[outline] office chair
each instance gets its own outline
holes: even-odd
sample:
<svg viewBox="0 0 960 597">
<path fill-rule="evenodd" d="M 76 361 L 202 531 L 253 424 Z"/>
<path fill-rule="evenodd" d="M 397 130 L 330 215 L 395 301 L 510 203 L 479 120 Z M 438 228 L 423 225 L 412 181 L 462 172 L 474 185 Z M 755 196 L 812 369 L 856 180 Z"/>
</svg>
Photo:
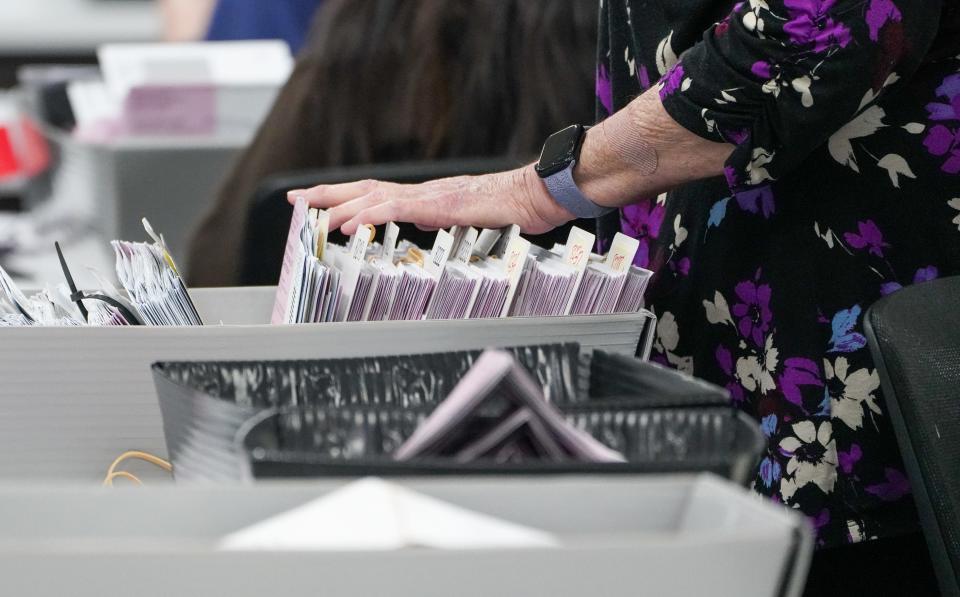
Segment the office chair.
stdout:
<svg viewBox="0 0 960 597">
<path fill-rule="evenodd" d="M 450 176 L 483 174 L 516 168 L 527 162 L 516 158 L 498 157 L 492 158 L 442 160 L 438 161 L 402 162 L 295 172 L 268 177 L 260 184 L 248 215 L 244 245 L 242 249 L 240 285 L 272 285 L 278 283 L 292 209 L 285 199 L 289 190 L 307 188 L 321 184 L 332 184 L 367 179 L 373 179 L 401 183 L 417 183 Z M 432 245 L 435 234 L 422 231 L 411 225 L 400 224 L 400 237 L 428 248 Z M 532 242 L 549 247 L 555 242 L 565 242 L 570 224 L 543 235 L 528 236 Z M 593 232 L 596 224 L 592 220 L 573 223 Z M 342 242 L 335 233 L 330 236 L 334 242 Z"/>
<path fill-rule="evenodd" d="M 893 424 L 911 483 L 921 522 L 942 592 L 945 597 L 960 597 L 960 275 L 911 286 L 881 299 L 868 310 L 865 320 L 865 332 L 879 373 L 889 415 Z"/>
</svg>

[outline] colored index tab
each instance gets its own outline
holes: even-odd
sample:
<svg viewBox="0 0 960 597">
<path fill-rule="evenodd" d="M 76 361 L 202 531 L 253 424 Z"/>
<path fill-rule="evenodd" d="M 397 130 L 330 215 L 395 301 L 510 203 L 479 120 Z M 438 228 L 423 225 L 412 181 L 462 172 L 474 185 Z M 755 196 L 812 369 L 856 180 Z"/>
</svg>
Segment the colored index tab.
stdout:
<svg viewBox="0 0 960 597">
<path fill-rule="evenodd" d="M 633 262 L 639 246 L 639 240 L 618 232 L 614 237 L 609 251 L 607 255 L 605 263 L 613 272 L 618 273 L 627 271 Z"/>
<path fill-rule="evenodd" d="M 350 238 L 350 242 L 348 248 L 348 253 L 349 257 L 352 261 L 362 263 L 365 259 L 366 253 L 371 237 L 369 229 L 365 227 L 358 227 L 356 233 Z"/>
<path fill-rule="evenodd" d="M 180 274 L 172 256 L 169 251 L 162 234 L 158 235 L 151 226 L 146 217 L 142 217 L 142 224 L 147 233 L 155 242 L 161 250 L 165 260 L 178 277 Z"/>
<path fill-rule="evenodd" d="M 582 271 L 586 268 L 595 239 L 595 235 L 585 231 L 577 227 L 573 227 L 570 231 L 563 256 L 563 261 L 572 266 L 578 271 Z"/>
<path fill-rule="evenodd" d="M 577 276 L 565 310 L 565 314 L 570 314 L 578 291 L 583 278 L 583 274 L 589 262 L 589 258 L 595 241 L 595 235 L 573 226 L 570 231 L 563 256 L 563 261 L 574 268 L 577 272 Z"/>
<path fill-rule="evenodd" d="M 424 266 L 428 273 L 438 280 L 450 256 L 454 239 L 450 233 L 442 229 L 437 232 L 437 236 L 431 253 Z"/>
<path fill-rule="evenodd" d="M 509 282 L 507 296 L 500 316 L 504 317 L 508 314 L 518 286 L 519 279 L 523 271 L 531 246 L 531 242 L 519 236 L 516 236 L 507 247 L 504 254 L 503 263 Z"/>
<path fill-rule="evenodd" d="M 329 233 L 329 213 L 325 210 L 315 209 L 310 212 L 314 215 L 313 226 L 316 240 L 315 255 L 318 259 L 322 260 L 325 254 L 326 250 Z"/>
<path fill-rule="evenodd" d="M 479 234 L 478 238 L 474 246 L 473 255 L 479 257 L 484 258 L 488 256 L 502 234 L 502 230 L 496 229 L 483 229 Z"/>
<path fill-rule="evenodd" d="M 473 248 L 478 239 L 479 233 L 476 228 L 470 227 L 464 234 L 455 252 L 454 259 L 455 262 L 464 263 L 469 263 L 473 250 Z"/>
<path fill-rule="evenodd" d="M 385 228 L 385 232 L 381 254 L 381 259 L 392 264 L 400 231 L 398 224 L 397 225 L 393 222 L 388 222 Z"/>
<path fill-rule="evenodd" d="M 515 238 L 519 237 L 520 233 L 520 226 L 515 224 L 502 229 L 502 234 L 492 250 L 492 255 L 502 258 L 506 253 L 506 249 Z"/>
</svg>

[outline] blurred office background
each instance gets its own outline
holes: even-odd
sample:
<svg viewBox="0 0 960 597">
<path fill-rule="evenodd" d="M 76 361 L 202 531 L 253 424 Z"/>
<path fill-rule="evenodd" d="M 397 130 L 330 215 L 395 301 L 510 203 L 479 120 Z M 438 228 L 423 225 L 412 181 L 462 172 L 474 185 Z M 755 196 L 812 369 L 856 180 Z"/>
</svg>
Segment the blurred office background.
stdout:
<svg viewBox="0 0 960 597">
<path fill-rule="evenodd" d="M 282 194 L 294 186 L 373 176 L 405 181 L 518 165 L 535 158 L 543 138 L 565 124 L 592 120 L 596 3 L 572 0 L 47 0 L 0 4 L 0 263 L 28 287 L 62 281 L 52 242 L 60 241 L 82 284 L 88 266 L 109 277 L 113 269 L 110 239 L 144 240 L 140 219 L 146 216 L 165 237 L 193 285 L 269 284 L 277 279 L 288 212 Z"/>
</svg>

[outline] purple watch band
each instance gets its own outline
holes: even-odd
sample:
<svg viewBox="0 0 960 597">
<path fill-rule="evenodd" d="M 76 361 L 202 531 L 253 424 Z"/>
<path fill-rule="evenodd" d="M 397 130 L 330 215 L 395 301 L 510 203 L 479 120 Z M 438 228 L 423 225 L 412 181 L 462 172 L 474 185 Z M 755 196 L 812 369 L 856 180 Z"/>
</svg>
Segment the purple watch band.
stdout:
<svg viewBox="0 0 960 597">
<path fill-rule="evenodd" d="M 548 190 L 555 201 L 575 216 L 579 218 L 598 218 L 615 210 L 615 208 L 600 206 L 584 196 L 577 186 L 573 178 L 573 172 L 576 162 L 572 161 L 566 168 L 543 179 Z"/>
</svg>

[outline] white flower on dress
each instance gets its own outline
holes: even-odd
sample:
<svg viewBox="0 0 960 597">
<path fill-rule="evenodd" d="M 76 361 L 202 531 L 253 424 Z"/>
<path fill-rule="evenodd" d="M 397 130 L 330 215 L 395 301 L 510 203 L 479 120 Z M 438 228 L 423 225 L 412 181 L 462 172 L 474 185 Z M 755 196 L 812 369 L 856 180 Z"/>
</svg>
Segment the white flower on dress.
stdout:
<svg viewBox="0 0 960 597">
<path fill-rule="evenodd" d="M 960 211 L 960 197 L 952 199 L 948 201 L 948 205 L 956 210 Z M 959 214 L 951 221 L 958 226 L 958 231 L 960 231 L 960 214 Z"/>
<path fill-rule="evenodd" d="M 773 345 L 773 335 L 769 334 L 766 338 L 762 362 L 760 356 L 756 355 L 743 356 L 738 359 L 736 366 L 736 375 L 742 386 L 748 391 L 753 392 L 759 390 L 762 394 L 766 394 L 775 388 L 774 374 L 779 363 L 779 351 Z"/>
<path fill-rule="evenodd" d="M 757 185 L 761 183 L 772 179 L 765 167 L 769 163 L 773 160 L 775 152 L 769 151 L 763 148 L 758 147 L 753 150 L 751 162 L 746 166 L 746 172 L 752 185 Z"/>
<path fill-rule="evenodd" d="M 679 344 L 679 329 L 674 315 L 669 312 L 665 312 L 658 320 L 654 345 L 654 349 L 658 352 L 663 353 L 668 363 L 680 371 L 685 373 L 692 374 L 694 367 L 692 356 L 680 356 L 674 352 Z"/>
<path fill-rule="evenodd" d="M 831 228 L 826 228 L 826 232 L 821 233 L 820 226 L 818 222 L 814 222 L 814 228 L 815 234 L 827 244 L 828 248 L 833 249 L 834 247 L 834 238 L 835 236 Z"/>
<path fill-rule="evenodd" d="M 801 98 L 801 104 L 808 109 L 814 105 L 814 100 L 810 90 L 813 80 L 812 75 L 804 75 L 794 78 L 791 82 L 791 86 L 796 93 L 800 94 Z"/>
<path fill-rule="evenodd" d="M 850 372 L 848 360 L 841 356 L 832 363 L 824 358 L 825 377 L 826 381 L 825 390 L 830 398 L 832 417 L 841 421 L 852 430 L 857 430 L 863 427 L 864 405 L 877 415 L 883 414 L 877 403 L 875 393 L 880 387 L 879 378 L 876 371 L 870 371 L 865 368 Z"/>
<path fill-rule="evenodd" d="M 790 501 L 798 489 L 802 488 L 812 483 L 825 493 L 832 493 L 837 477 L 837 456 L 835 442 L 832 436 L 832 424 L 828 421 L 823 421 L 817 426 L 813 421 L 805 420 L 792 425 L 793 435 L 785 437 L 779 444 L 779 449 L 782 454 L 789 457 L 785 470 L 786 474 L 781 481 L 780 488 L 781 496 L 786 504 Z"/>
<path fill-rule="evenodd" d="M 666 352 L 671 352 L 677 348 L 679 341 L 679 332 L 675 317 L 671 312 L 665 312 L 659 319 L 657 326 L 657 332 L 656 341 L 658 348 Z"/>
<path fill-rule="evenodd" d="M 748 31 L 755 32 L 762 38 L 762 34 L 765 28 L 765 24 L 761 16 L 761 10 L 769 10 L 769 6 L 765 0 L 750 0 L 749 4 L 750 8 L 742 17 L 742 21 L 744 26 Z"/>
<path fill-rule="evenodd" d="M 834 160 L 840 164 L 848 167 L 859 174 L 860 170 L 851 140 L 861 139 L 872 135 L 882 128 L 889 126 L 882 121 L 886 116 L 885 111 L 880 106 L 873 105 L 859 113 L 850 121 L 834 133 L 828 140 L 828 150 Z"/>
<path fill-rule="evenodd" d="M 660 75 L 663 76 L 679 61 L 678 57 L 672 47 L 672 36 L 674 32 L 671 29 L 670 33 L 659 42 L 656 52 L 656 65 Z"/>
</svg>

